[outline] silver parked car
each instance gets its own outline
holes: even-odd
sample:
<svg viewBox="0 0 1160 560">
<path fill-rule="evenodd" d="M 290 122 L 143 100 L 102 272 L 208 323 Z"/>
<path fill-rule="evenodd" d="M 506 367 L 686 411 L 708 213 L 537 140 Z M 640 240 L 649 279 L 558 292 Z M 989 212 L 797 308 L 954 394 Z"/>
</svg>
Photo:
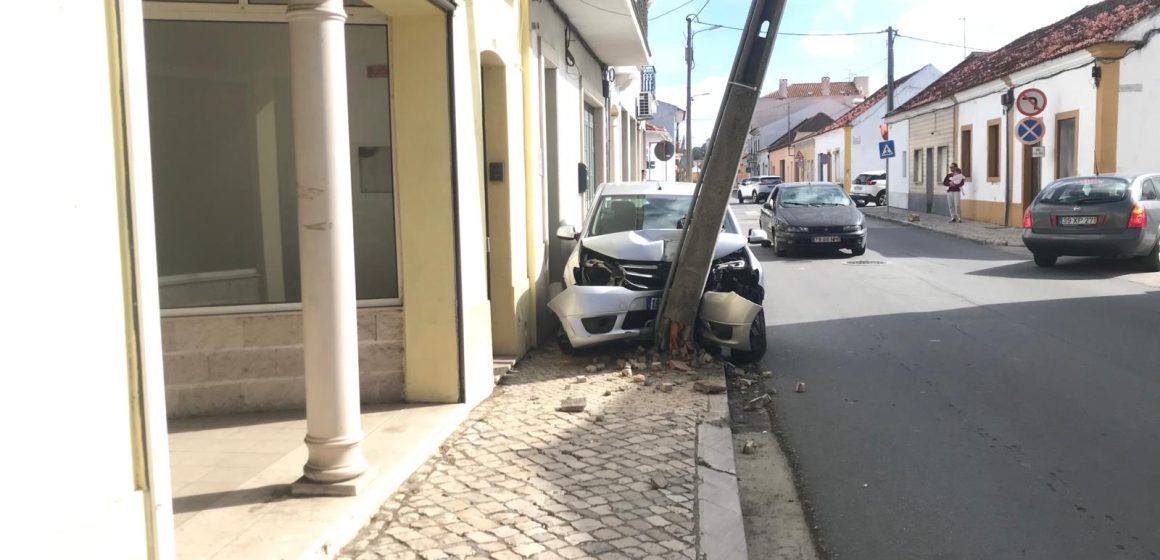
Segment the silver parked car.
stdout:
<svg viewBox="0 0 1160 560">
<path fill-rule="evenodd" d="M 564 290 L 547 304 L 561 322 L 560 345 L 566 351 L 616 340 L 648 338 L 653 333 L 655 319 L 673 258 L 679 249 L 682 228 L 692 201 L 694 183 L 650 182 L 602 184 L 583 232 L 570 225 L 560 226 L 557 237 L 579 240 L 564 268 Z M 714 259 L 700 306 L 696 332 L 704 343 L 729 349 L 737 360 L 756 360 L 764 354 L 766 346 L 762 268 L 747 244 L 767 241 L 763 233 L 754 231 L 747 237 L 741 234 L 731 210 L 727 210 L 716 246 Z"/>
<path fill-rule="evenodd" d="M 1106 175 L 1063 178 L 1051 183 L 1036 196 L 1024 214 L 1022 238 L 1026 247 L 1033 253 L 1036 264 L 1042 267 L 1052 267 L 1060 256 L 1101 256 L 1119 258 L 1140 258 L 1147 270 L 1160 272 L 1160 174 Z"/>
</svg>

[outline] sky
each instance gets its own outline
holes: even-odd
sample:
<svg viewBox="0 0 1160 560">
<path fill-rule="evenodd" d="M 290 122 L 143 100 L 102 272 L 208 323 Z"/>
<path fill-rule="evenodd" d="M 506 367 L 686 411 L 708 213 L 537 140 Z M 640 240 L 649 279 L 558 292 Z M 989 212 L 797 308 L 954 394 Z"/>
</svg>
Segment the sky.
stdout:
<svg viewBox="0 0 1160 560">
<path fill-rule="evenodd" d="M 1026 33 L 1062 19 L 1096 0 L 976 0 L 954 3 L 937 0 L 789 0 L 778 31 L 793 33 L 853 33 L 883 31 L 893 25 L 899 34 L 957 45 L 945 46 L 900 37 L 895 40 L 895 77 L 901 77 L 930 63 L 945 73 L 964 58 L 964 43 L 969 49 L 994 50 Z M 684 57 L 686 15 L 700 13 L 694 25 L 694 66 L 692 79 L 694 146 L 703 143 L 712 130 L 740 37 L 740 31 L 724 28 L 710 29 L 711 24 L 742 28 L 750 5 L 747 0 L 656 0 L 650 8 L 649 41 L 657 74 L 657 99 L 682 107 L 686 105 L 686 71 Z M 834 81 L 849 81 L 852 76 L 869 76 L 871 92 L 887 83 L 887 41 L 884 33 L 853 36 L 778 36 L 762 93 L 776 90 L 780 77 L 795 82 L 817 82 L 827 75 Z"/>
</svg>

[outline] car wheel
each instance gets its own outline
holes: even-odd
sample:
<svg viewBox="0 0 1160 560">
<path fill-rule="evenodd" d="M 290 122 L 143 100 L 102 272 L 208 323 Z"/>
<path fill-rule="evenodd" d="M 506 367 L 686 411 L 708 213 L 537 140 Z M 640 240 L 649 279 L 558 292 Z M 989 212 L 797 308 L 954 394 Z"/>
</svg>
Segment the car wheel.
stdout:
<svg viewBox="0 0 1160 560">
<path fill-rule="evenodd" d="M 884 190 L 876 197 L 875 201 L 877 206 L 885 206 L 886 202 L 886 195 Z"/>
<path fill-rule="evenodd" d="M 860 247 L 852 249 L 852 255 L 855 256 L 861 256 L 865 254 L 866 250 L 867 249 L 863 246 L 864 247 Z"/>
<path fill-rule="evenodd" d="M 557 343 L 562 353 L 570 356 L 575 354 L 575 350 L 569 340 L 567 335 L 561 327 L 557 334 Z"/>
<path fill-rule="evenodd" d="M 1148 254 L 1141 258 L 1141 263 L 1144 269 L 1145 270 L 1151 272 L 1160 272 L 1160 243 L 1158 243 Z"/>
<path fill-rule="evenodd" d="M 734 350 L 732 353 L 732 361 L 738 364 L 759 362 L 766 352 L 767 348 L 766 328 L 764 310 L 761 310 L 756 316 L 751 326 L 749 334 L 749 350 L 745 351 Z"/>
<path fill-rule="evenodd" d="M 780 244 L 776 242 L 776 237 L 773 237 L 772 244 L 775 256 L 780 257 L 786 257 L 788 253 L 787 249 Z"/>
<path fill-rule="evenodd" d="M 1040 253 L 1033 253 L 1035 264 L 1040 267 L 1052 267 L 1057 263 L 1058 256 Z"/>
</svg>

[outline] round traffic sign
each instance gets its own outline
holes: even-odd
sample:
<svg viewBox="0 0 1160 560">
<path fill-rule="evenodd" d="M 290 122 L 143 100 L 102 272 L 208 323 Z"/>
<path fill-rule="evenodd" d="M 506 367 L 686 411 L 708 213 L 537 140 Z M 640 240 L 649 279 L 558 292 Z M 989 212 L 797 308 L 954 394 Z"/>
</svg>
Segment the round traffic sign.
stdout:
<svg viewBox="0 0 1160 560">
<path fill-rule="evenodd" d="M 1033 117 L 1040 114 L 1045 110 L 1047 103 L 1046 95 L 1042 90 L 1035 88 L 1028 88 L 1019 93 L 1016 99 L 1016 108 L 1022 114 L 1029 117 Z"/>
<path fill-rule="evenodd" d="M 654 153 L 658 160 L 663 161 L 669 161 L 675 154 L 675 147 L 673 143 L 669 141 L 664 141 L 655 144 Z"/>
<path fill-rule="evenodd" d="M 1045 126 L 1043 120 L 1037 117 L 1026 117 L 1018 122 L 1016 126 L 1016 136 L 1022 143 L 1030 145 L 1036 144 L 1040 142 L 1045 134 Z"/>
</svg>

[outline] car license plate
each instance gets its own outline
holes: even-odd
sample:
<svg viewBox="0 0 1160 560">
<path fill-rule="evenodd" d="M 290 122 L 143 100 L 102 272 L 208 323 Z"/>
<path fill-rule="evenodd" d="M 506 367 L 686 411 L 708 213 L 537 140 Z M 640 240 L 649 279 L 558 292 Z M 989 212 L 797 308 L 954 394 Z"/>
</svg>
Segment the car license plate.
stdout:
<svg viewBox="0 0 1160 560">
<path fill-rule="evenodd" d="M 836 243 L 841 241 L 840 236 L 818 236 L 813 238 L 813 243 Z"/>
<path fill-rule="evenodd" d="M 649 297 L 647 301 L 647 306 L 648 310 L 653 311 L 658 310 L 659 308 L 661 297 Z"/>
<path fill-rule="evenodd" d="M 1060 216 L 1058 219 L 1058 224 L 1062 226 L 1078 226 L 1097 225 L 1098 221 L 1097 216 Z"/>
</svg>

